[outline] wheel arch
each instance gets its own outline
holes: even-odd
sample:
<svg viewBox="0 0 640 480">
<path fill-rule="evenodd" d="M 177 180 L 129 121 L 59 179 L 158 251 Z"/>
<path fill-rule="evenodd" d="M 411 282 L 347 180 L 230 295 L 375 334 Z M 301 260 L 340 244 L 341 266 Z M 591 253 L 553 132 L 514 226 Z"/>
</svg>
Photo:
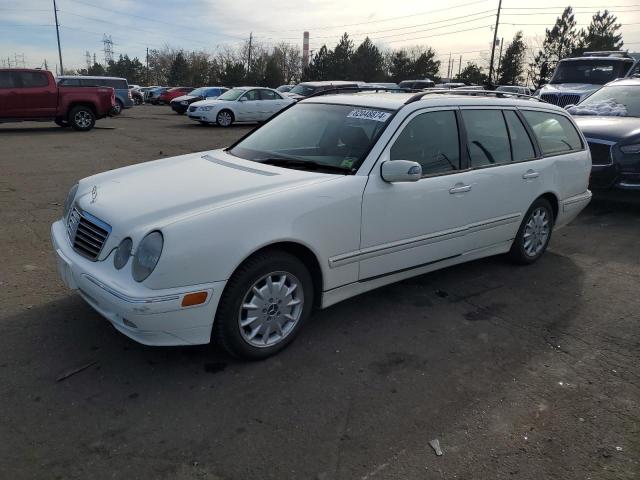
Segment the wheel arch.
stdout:
<svg viewBox="0 0 640 480">
<path fill-rule="evenodd" d="M 288 240 L 283 240 L 259 247 L 246 256 L 233 270 L 232 275 L 244 264 L 249 260 L 256 255 L 275 250 L 283 251 L 292 255 L 302 262 L 308 270 L 313 282 L 314 302 L 314 306 L 318 307 L 321 305 L 323 286 L 323 275 L 318 256 L 314 253 L 312 249 L 300 242 Z"/>
<path fill-rule="evenodd" d="M 552 192 L 546 192 L 538 197 L 536 200 L 543 198 L 547 200 L 551 204 L 553 213 L 553 219 L 555 224 L 558 217 L 559 211 L 559 200 L 556 194 Z"/>
<path fill-rule="evenodd" d="M 63 118 L 68 120 L 69 116 L 69 113 L 76 107 L 81 106 L 88 107 L 93 113 L 96 117 L 97 119 L 97 111 L 96 107 L 92 102 L 86 101 L 74 101 L 69 104 L 67 108 L 65 114 Z"/>
</svg>

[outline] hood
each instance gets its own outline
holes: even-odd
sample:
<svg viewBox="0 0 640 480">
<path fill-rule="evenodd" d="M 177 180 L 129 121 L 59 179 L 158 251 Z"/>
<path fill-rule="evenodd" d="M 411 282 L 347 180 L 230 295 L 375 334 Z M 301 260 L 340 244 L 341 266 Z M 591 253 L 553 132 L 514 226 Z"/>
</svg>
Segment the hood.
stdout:
<svg viewBox="0 0 640 480">
<path fill-rule="evenodd" d="M 585 115 L 572 117 L 587 138 L 600 139 L 615 142 L 623 142 L 632 141 L 637 138 L 640 139 L 640 118 L 634 117 L 589 116 Z"/>
<path fill-rule="evenodd" d="M 281 94 L 282 96 L 291 98 L 295 100 L 300 100 L 307 97 L 294 93 L 288 92 L 281 92 Z"/>
<path fill-rule="evenodd" d="M 340 178 L 343 175 L 335 175 L 282 168 L 241 159 L 219 150 L 153 161 L 114 170 L 83 179 L 75 203 L 82 209 L 111 225 L 116 238 L 122 238 L 136 229 L 158 228 L 190 216 L 236 204 L 289 189 Z M 91 194 L 95 185 L 95 195 Z"/>
<path fill-rule="evenodd" d="M 564 84 L 548 84 L 542 87 L 540 94 L 558 93 L 567 94 L 571 93 L 583 95 L 588 93 L 592 93 L 602 87 L 602 85 L 589 84 L 577 83 L 568 83 Z"/>
<path fill-rule="evenodd" d="M 186 95 L 179 96 L 173 99 L 172 102 L 176 102 L 178 103 L 182 101 L 191 101 L 196 98 L 199 98 L 188 94 Z"/>
</svg>

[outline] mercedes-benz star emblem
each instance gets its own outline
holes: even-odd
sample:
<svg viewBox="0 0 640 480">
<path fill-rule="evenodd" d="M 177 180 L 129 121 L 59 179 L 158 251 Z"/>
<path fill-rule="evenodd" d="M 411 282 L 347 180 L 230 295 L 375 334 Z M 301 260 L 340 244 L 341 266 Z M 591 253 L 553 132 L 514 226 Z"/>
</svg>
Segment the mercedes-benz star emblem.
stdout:
<svg viewBox="0 0 640 480">
<path fill-rule="evenodd" d="M 91 192 L 91 202 L 92 204 L 95 203 L 98 195 L 97 185 L 94 185 Z"/>
</svg>

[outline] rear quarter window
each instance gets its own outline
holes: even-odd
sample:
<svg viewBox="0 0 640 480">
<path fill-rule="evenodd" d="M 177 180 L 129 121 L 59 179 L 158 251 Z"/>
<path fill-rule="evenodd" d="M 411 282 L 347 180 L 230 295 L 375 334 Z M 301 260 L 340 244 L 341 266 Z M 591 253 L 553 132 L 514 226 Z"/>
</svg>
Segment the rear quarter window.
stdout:
<svg viewBox="0 0 640 480">
<path fill-rule="evenodd" d="M 6 71 L 2 71 L 0 74 L 0 88 L 16 88 L 18 85 L 17 77 L 14 72 Z"/>
<path fill-rule="evenodd" d="M 543 154 L 546 156 L 583 150 L 584 147 L 580 136 L 569 119 L 561 115 L 548 112 L 523 110 L 522 112 L 525 118 L 530 125 L 537 139 Z"/>
</svg>

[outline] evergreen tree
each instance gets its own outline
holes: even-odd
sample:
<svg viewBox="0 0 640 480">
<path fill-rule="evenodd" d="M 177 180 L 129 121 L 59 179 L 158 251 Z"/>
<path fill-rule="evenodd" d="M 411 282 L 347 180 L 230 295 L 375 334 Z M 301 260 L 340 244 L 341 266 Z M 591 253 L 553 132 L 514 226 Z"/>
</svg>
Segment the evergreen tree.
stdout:
<svg viewBox="0 0 640 480">
<path fill-rule="evenodd" d="M 265 68 L 264 77 L 262 80 L 261 84 L 268 87 L 275 88 L 284 83 L 284 76 L 283 71 L 276 55 L 270 55 L 267 60 Z"/>
<path fill-rule="evenodd" d="M 220 75 L 221 83 L 228 87 L 235 87 L 239 86 L 244 83 L 245 79 L 245 68 L 242 63 L 238 62 L 226 61 L 224 67 Z"/>
<path fill-rule="evenodd" d="M 410 79 L 412 75 L 413 69 L 412 63 L 406 51 L 407 50 L 399 50 L 394 52 L 391 58 L 389 66 L 389 73 L 392 81 L 398 83 L 404 80 Z"/>
<path fill-rule="evenodd" d="M 364 41 L 360 44 L 353 54 L 351 62 L 352 68 L 351 78 L 368 82 L 382 81 L 384 78 L 384 70 L 383 57 L 379 50 L 367 36 Z"/>
<path fill-rule="evenodd" d="M 171 64 L 168 75 L 167 80 L 170 86 L 183 86 L 189 84 L 189 65 L 186 59 L 183 51 L 179 51 Z"/>
<path fill-rule="evenodd" d="M 498 83 L 502 85 L 517 85 L 523 82 L 522 76 L 524 69 L 524 65 L 526 46 L 523 40 L 523 31 L 518 31 L 511 42 L 508 46 L 500 62 L 500 70 Z"/>
<path fill-rule="evenodd" d="M 306 67 L 303 73 L 303 80 L 308 81 L 317 81 L 328 80 L 331 74 L 330 67 L 331 69 L 330 63 L 332 55 L 331 51 L 327 49 L 326 45 L 323 45 L 313 56 L 308 67 Z"/>
<path fill-rule="evenodd" d="M 416 79 L 420 79 L 427 78 L 437 80 L 441 62 L 435 59 L 436 57 L 436 52 L 431 48 L 429 47 L 425 49 L 421 48 L 414 48 L 412 52 L 412 59 L 409 76 Z"/>
<path fill-rule="evenodd" d="M 351 59 L 353 55 L 353 41 L 351 41 L 347 33 L 344 33 L 333 51 L 329 57 L 329 76 L 328 80 L 346 80 L 351 79 L 350 74 L 352 70 L 351 65 Z"/>
<path fill-rule="evenodd" d="M 575 16 L 570 6 L 565 8 L 562 15 L 556 19 L 555 26 L 551 29 L 546 29 L 545 39 L 541 50 L 539 51 L 534 60 L 530 65 L 530 75 L 534 80 L 534 84 L 538 87 L 548 81 L 558 61 L 573 54 L 578 45 L 578 35 L 576 31 L 576 23 Z"/>
<path fill-rule="evenodd" d="M 482 68 L 473 62 L 467 62 L 467 65 L 462 69 L 461 73 L 457 77 L 457 81 L 469 84 L 483 85 L 484 83 L 488 81 L 488 75 L 484 73 Z"/>
<path fill-rule="evenodd" d="M 87 71 L 86 75 L 91 76 L 105 76 L 106 72 L 104 67 L 100 64 L 96 62 L 87 70 Z"/>
<path fill-rule="evenodd" d="M 581 54 L 585 51 L 618 51 L 622 49 L 623 45 L 622 36 L 619 32 L 622 25 L 617 23 L 617 17 L 609 12 L 607 9 L 602 14 L 599 10 L 592 18 L 592 20 L 586 31 L 582 30 L 580 33 L 579 45 L 577 53 Z"/>
</svg>

